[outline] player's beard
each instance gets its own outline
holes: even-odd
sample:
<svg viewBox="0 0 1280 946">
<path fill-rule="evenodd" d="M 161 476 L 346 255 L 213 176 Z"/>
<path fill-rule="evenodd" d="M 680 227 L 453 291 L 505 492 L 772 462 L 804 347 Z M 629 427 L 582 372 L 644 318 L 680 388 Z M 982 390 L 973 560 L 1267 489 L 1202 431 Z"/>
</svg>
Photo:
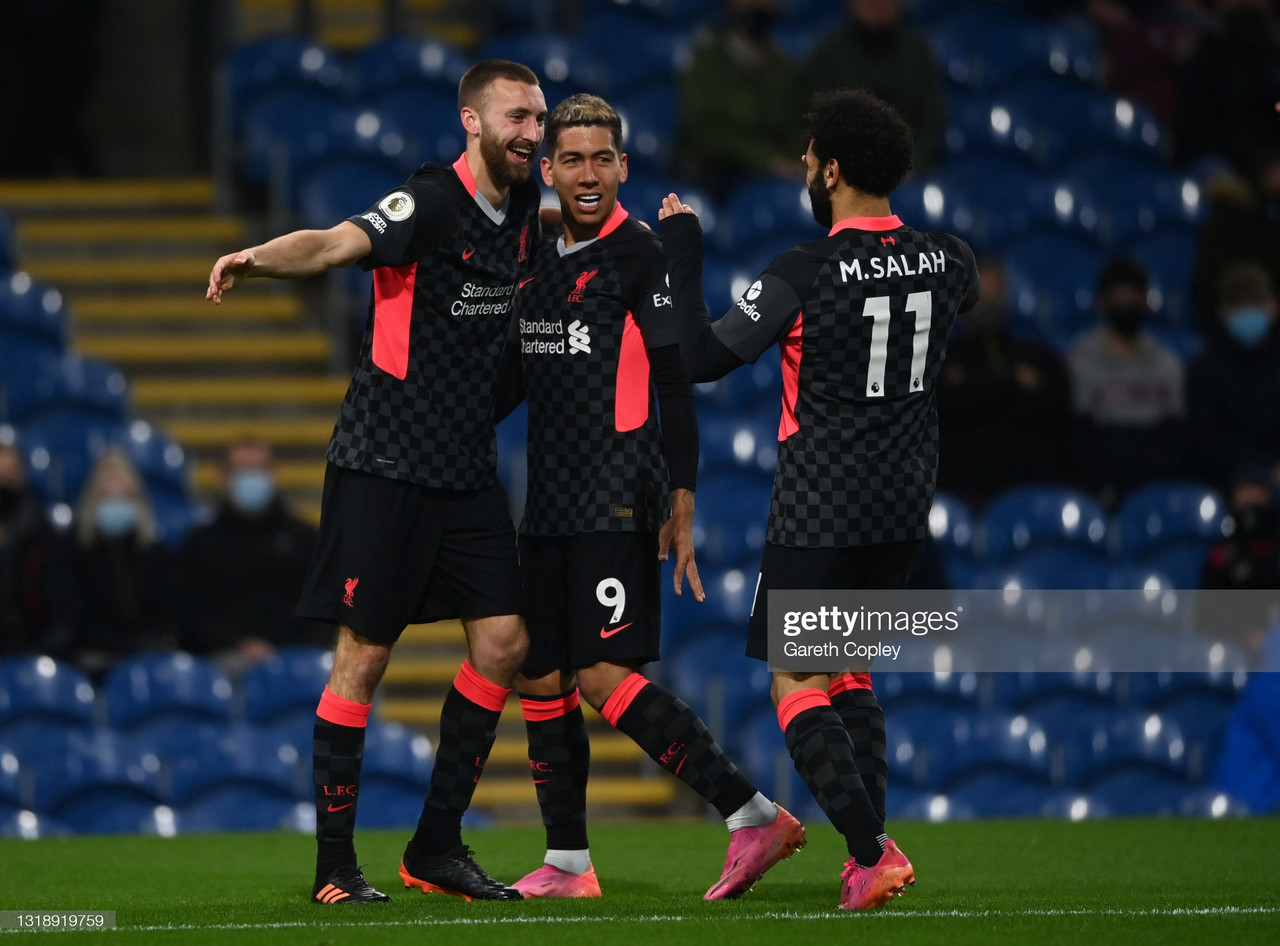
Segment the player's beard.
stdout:
<svg viewBox="0 0 1280 946">
<path fill-rule="evenodd" d="M 522 165 L 515 164 L 508 155 L 509 146 L 522 143 L 522 139 L 503 141 L 483 130 L 480 137 L 480 151 L 491 179 L 496 186 L 504 188 L 523 183 L 529 180 L 536 153 L 536 143 L 527 142 L 533 149 L 529 161 Z"/>
<path fill-rule="evenodd" d="M 812 212 L 815 219 L 823 228 L 830 228 L 833 224 L 833 209 L 830 194 L 825 185 L 823 177 L 819 174 L 808 184 L 807 188 L 811 203 Z"/>
</svg>

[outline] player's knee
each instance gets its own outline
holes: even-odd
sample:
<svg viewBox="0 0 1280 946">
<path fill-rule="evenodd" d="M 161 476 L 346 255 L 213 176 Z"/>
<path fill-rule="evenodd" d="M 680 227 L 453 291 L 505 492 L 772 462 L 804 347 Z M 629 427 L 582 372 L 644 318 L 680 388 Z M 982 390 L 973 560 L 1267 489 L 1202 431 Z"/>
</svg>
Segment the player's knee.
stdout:
<svg viewBox="0 0 1280 946">
<path fill-rule="evenodd" d="M 509 627 L 493 628 L 483 635 L 476 635 L 471 642 L 471 662 L 482 674 L 487 670 L 507 680 L 513 679 L 525 660 L 528 650 L 528 638 L 522 622 L 514 621 Z"/>
<path fill-rule="evenodd" d="M 609 698 L 621 683 L 634 672 L 631 668 L 618 665 L 603 663 L 578 670 L 578 684 L 580 696 L 599 712 Z"/>
</svg>

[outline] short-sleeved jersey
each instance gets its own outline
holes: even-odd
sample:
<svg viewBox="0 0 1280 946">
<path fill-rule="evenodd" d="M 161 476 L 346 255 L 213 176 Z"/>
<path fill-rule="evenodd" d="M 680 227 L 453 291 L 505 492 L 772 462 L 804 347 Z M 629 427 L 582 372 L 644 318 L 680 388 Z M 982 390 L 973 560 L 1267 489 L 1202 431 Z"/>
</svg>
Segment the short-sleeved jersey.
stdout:
<svg viewBox="0 0 1280 946">
<path fill-rule="evenodd" d="M 678 339 L 660 239 L 618 206 L 594 242 L 561 256 L 552 248 L 540 255 L 536 273 L 525 278 L 518 294 L 512 341 L 518 334 L 529 415 L 527 499 L 520 532 L 535 536 L 559 536 L 598 531 L 658 531 L 670 515 L 669 484 L 650 375 L 649 349 L 675 345 Z"/>
<path fill-rule="evenodd" d="M 715 336 L 741 359 L 752 363 L 773 343 L 782 345 L 783 389 L 778 468 L 773 489 L 768 541 L 791 547 L 848 547 L 923 539 L 936 482 L 938 437 L 935 386 L 955 317 L 977 300 L 978 278 L 972 250 L 961 240 L 948 234 L 916 232 L 894 216 L 839 221 L 827 237 L 800 245 L 776 258 L 715 327 Z"/>
<path fill-rule="evenodd" d="M 495 222 L 476 201 L 476 184 L 463 156 L 451 167 L 424 163 L 405 185 L 386 194 L 367 212 L 349 219 L 367 233 L 374 249 L 359 265 L 374 275 L 369 317 L 352 379 L 326 456 L 333 464 L 435 488 L 476 490 L 497 482 L 493 395 L 517 282 L 539 237 L 540 189 L 532 182 L 512 188 L 502 224 Z"/>
</svg>

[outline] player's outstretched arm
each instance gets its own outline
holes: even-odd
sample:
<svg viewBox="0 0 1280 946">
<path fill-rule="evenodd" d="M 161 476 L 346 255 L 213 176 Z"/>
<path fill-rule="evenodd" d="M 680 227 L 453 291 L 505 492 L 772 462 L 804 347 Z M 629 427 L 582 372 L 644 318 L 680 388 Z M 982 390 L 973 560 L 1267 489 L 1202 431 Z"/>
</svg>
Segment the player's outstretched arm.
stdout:
<svg viewBox="0 0 1280 946">
<path fill-rule="evenodd" d="M 682 595 L 683 578 L 687 575 L 690 588 L 696 601 L 703 602 L 706 596 L 697 568 L 692 533 L 692 524 L 694 512 L 694 493 L 687 489 L 674 489 L 671 494 L 672 502 L 672 515 L 659 532 L 659 561 L 667 561 L 673 548 L 676 556 L 673 578 L 674 589 L 677 595 Z"/>
<path fill-rule="evenodd" d="M 251 276 L 278 278 L 297 278 L 316 275 L 328 269 L 349 265 L 367 256 L 372 250 L 372 245 L 366 233 L 353 223 L 345 221 L 327 230 L 299 230 L 281 236 L 261 245 L 225 255 L 216 261 L 210 273 L 206 299 L 221 304 L 222 295 Z"/>
</svg>

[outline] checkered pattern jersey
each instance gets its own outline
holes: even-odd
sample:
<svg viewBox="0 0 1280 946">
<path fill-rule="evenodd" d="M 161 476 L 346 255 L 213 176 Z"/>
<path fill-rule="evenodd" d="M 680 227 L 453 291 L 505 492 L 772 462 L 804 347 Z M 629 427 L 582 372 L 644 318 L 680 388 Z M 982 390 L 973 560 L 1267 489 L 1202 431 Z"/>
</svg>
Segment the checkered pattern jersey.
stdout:
<svg viewBox="0 0 1280 946">
<path fill-rule="evenodd" d="M 660 238 L 620 211 L 592 245 L 560 257 L 553 248 L 540 255 L 537 275 L 518 292 L 513 333 L 518 332 L 529 413 L 527 501 L 520 529 L 527 535 L 558 536 L 597 531 L 658 531 L 670 514 L 669 485 L 646 350 L 678 343 Z"/>
<path fill-rule="evenodd" d="M 476 490 L 496 483 L 496 448 L 493 417 L 493 393 L 516 285 L 539 234 L 539 188 L 531 182 L 512 189 L 504 223 L 496 225 L 475 202 L 475 184 L 462 158 L 452 168 L 426 163 L 401 187 L 385 195 L 365 213 L 349 219 L 368 234 L 374 249 L 359 265 L 374 274 L 373 298 L 353 377 L 339 415 L 326 457 L 336 465 L 435 488 Z"/>
<path fill-rule="evenodd" d="M 851 547 L 923 539 L 936 482 L 938 442 L 935 384 L 956 315 L 976 302 L 978 282 L 972 250 L 952 235 L 917 232 L 890 218 L 862 218 L 838 224 L 826 238 L 802 244 L 778 257 L 716 326 L 716 336 L 745 361 L 753 361 L 773 343 L 781 344 L 784 380 L 778 470 L 775 479 L 767 537 L 770 542 L 789 547 Z"/>
</svg>

